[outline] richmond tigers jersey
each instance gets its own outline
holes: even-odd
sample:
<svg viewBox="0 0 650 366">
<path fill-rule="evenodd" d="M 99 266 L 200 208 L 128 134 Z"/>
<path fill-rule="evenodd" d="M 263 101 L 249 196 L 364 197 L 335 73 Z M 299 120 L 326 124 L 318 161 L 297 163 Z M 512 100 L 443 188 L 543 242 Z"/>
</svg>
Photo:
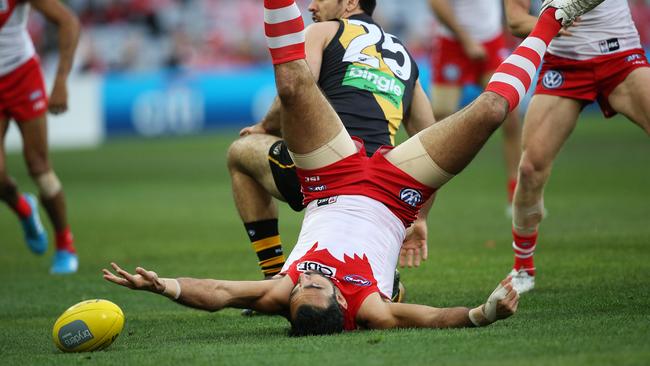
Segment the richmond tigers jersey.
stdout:
<svg viewBox="0 0 650 366">
<path fill-rule="evenodd" d="M 345 126 L 350 135 L 359 137 L 364 141 L 368 155 L 372 155 L 381 145 L 394 145 L 394 136 L 411 105 L 414 87 L 418 77 L 418 68 L 412 57 L 397 38 L 383 31 L 368 15 L 353 15 L 348 19 L 339 20 L 340 26 L 336 35 L 324 51 L 318 83 Z"/>
</svg>

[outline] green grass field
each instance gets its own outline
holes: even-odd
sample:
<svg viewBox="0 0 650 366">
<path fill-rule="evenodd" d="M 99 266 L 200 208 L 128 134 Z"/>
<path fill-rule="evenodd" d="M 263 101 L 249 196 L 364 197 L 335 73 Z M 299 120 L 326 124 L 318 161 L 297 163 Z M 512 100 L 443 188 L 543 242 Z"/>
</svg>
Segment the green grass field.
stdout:
<svg viewBox="0 0 650 366">
<path fill-rule="evenodd" d="M 261 276 L 231 199 L 229 178 L 225 166 L 225 152 L 234 132 L 178 139 L 111 141 L 97 150 L 55 152 L 52 156 L 67 193 L 70 218 L 80 254 L 80 273 L 56 278 L 48 274 L 52 249 L 43 257 L 34 257 L 24 246 L 17 221 L 7 208 L 0 209 L 0 277 L 3 283 L 0 298 L 0 364 L 105 364 L 109 365 L 176 364 L 255 365 L 259 364 L 380 365 L 411 364 L 434 365 L 647 365 L 650 361 L 650 143 L 643 132 L 621 118 L 608 121 L 596 117 L 584 118 L 558 159 L 545 198 L 550 215 L 543 224 L 537 254 L 537 289 L 521 298 L 520 311 L 510 319 L 483 329 L 363 331 L 334 336 L 297 339 L 287 337 L 288 322 L 278 317 L 242 318 L 236 309 L 211 314 L 184 308 L 162 297 L 132 291 L 104 282 L 99 271 L 113 260 L 131 270 L 139 264 L 166 277 L 183 276 L 235 279 L 257 279 Z M 429 260 L 418 269 L 402 270 L 408 301 L 438 306 L 479 305 L 509 269 L 512 261 L 510 223 L 505 217 L 505 180 L 497 135 L 467 170 L 441 190 L 429 221 Z M 124 331 L 113 345 L 103 352 L 65 355 L 56 349 L 51 338 L 51 328 L 58 315 L 73 303 L 90 298 L 107 298 L 122 307 L 127 319 Z M 282 207 L 281 228 L 287 250 L 298 232 L 301 216 Z M 27 176 L 20 155 L 9 155 L 8 168 L 24 190 L 35 191 Z"/>
</svg>

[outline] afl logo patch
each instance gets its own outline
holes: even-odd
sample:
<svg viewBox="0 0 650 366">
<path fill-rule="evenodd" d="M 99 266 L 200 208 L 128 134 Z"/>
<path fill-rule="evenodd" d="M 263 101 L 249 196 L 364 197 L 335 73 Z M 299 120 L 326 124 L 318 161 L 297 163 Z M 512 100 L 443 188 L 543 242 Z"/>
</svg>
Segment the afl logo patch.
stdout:
<svg viewBox="0 0 650 366">
<path fill-rule="evenodd" d="M 359 275 L 354 274 L 352 275 L 347 275 L 342 279 L 347 282 L 357 286 L 364 287 L 370 286 L 372 284 L 371 281 L 370 281 Z"/>
<path fill-rule="evenodd" d="M 553 70 L 548 70 L 544 75 L 542 81 L 543 86 L 548 89 L 554 89 L 560 87 L 563 83 L 564 81 L 563 76 L 560 72 Z"/>
<path fill-rule="evenodd" d="M 403 188 L 400 192 L 400 199 L 407 204 L 413 207 L 416 207 L 421 201 L 422 203 L 422 193 L 417 190 L 410 188 Z"/>
</svg>

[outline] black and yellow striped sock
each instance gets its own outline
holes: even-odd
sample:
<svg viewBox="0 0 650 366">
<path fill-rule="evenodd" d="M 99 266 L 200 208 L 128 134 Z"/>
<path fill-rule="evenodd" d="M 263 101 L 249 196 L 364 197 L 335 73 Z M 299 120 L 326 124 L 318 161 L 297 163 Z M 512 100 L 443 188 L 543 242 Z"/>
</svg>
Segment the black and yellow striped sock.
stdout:
<svg viewBox="0 0 650 366">
<path fill-rule="evenodd" d="M 244 224 L 250 240 L 259 260 L 258 263 L 265 277 L 271 277 L 279 272 L 284 264 L 285 260 L 283 253 L 281 241 L 278 228 L 278 219 L 271 219 L 247 223 Z"/>
</svg>

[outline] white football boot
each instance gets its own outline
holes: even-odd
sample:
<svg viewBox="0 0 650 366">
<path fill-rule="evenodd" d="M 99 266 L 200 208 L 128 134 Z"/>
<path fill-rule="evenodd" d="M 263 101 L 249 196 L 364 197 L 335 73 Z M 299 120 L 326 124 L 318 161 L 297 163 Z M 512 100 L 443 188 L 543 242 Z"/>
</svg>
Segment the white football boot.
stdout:
<svg viewBox="0 0 650 366">
<path fill-rule="evenodd" d="M 557 20 L 561 21 L 562 26 L 566 27 L 570 25 L 580 16 L 591 10 L 604 1 L 605 0 L 545 0 L 542 5 L 540 13 L 550 7 L 556 8 L 555 16 Z"/>
<path fill-rule="evenodd" d="M 527 271 L 523 268 L 518 270 L 514 269 L 508 275 L 512 277 L 512 285 L 515 290 L 520 294 L 527 292 L 533 289 L 535 285 L 535 276 L 529 275 Z"/>
</svg>

